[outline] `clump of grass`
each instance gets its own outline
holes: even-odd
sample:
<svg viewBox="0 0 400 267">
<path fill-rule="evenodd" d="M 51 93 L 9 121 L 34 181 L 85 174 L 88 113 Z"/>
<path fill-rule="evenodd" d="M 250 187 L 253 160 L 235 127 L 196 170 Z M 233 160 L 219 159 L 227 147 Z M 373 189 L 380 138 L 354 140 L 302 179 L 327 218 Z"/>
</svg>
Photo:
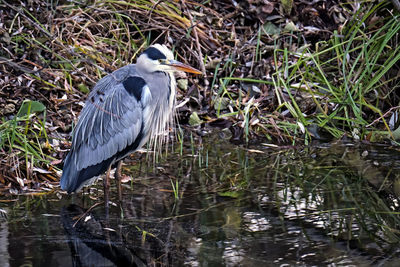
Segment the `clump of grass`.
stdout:
<svg viewBox="0 0 400 267">
<path fill-rule="evenodd" d="M 399 16 L 385 17 L 384 21 L 374 21 L 377 12 L 384 4 L 383 2 L 378 5 L 364 5 L 351 21 L 340 32 L 336 31 L 330 41 L 318 43 L 315 52 L 308 48 L 296 51 L 290 51 L 286 49 L 275 49 L 275 59 L 276 71 L 273 76 L 274 86 L 279 102 L 278 110 L 288 110 L 290 114 L 296 121 L 296 128 L 309 140 L 317 135 L 320 130 L 328 133 L 335 138 L 339 138 L 345 134 L 356 139 L 367 139 L 370 134 L 378 130 L 386 129 L 389 137 L 394 138 L 391 132 L 396 128 L 389 128 L 387 120 L 383 115 L 397 106 L 399 99 L 396 92 L 400 85 L 400 81 L 396 74 L 399 70 L 400 51 L 398 34 L 400 30 Z M 306 101 L 312 104 L 306 111 L 303 107 Z M 317 127 L 311 129 L 312 124 Z"/>
<path fill-rule="evenodd" d="M 23 103 L 18 113 L 13 119 L 7 120 L 3 120 L 0 126 L 0 153 L 4 155 L 1 169 L 2 177 L 2 183 L 7 184 L 11 183 L 26 188 L 35 187 L 40 180 L 37 176 L 39 175 L 49 181 L 55 181 L 51 175 L 55 170 L 50 167 L 50 161 L 56 160 L 49 155 L 52 151 L 47 134 L 45 125 L 46 123 L 46 115 L 45 108 L 40 102 L 27 100 Z"/>
</svg>

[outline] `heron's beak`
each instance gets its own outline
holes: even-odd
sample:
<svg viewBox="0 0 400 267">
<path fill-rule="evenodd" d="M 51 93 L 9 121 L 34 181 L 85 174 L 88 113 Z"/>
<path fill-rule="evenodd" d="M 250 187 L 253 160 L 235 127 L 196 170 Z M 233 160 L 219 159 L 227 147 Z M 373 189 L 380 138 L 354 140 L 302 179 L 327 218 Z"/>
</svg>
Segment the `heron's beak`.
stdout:
<svg viewBox="0 0 400 267">
<path fill-rule="evenodd" d="M 190 66 L 175 60 L 168 60 L 165 64 L 170 66 L 174 68 L 176 70 L 181 71 L 198 74 L 202 74 L 202 72 Z"/>
</svg>

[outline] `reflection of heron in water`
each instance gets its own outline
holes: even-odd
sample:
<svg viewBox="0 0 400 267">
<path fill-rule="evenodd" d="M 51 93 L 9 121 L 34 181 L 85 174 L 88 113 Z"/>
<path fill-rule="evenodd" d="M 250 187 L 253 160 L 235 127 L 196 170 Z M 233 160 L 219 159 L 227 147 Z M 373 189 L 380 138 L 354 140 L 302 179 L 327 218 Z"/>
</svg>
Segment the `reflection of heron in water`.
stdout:
<svg viewBox="0 0 400 267">
<path fill-rule="evenodd" d="M 116 233 L 116 232 L 105 229 L 101 222 L 95 219 L 93 215 L 87 213 L 80 207 L 76 205 L 71 205 L 61 210 L 61 219 L 65 230 L 69 238 L 68 241 L 71 251 L 73 266 L 147 266 L 142 259 L 137 256 L 131 248 L 130 250 L 122 239 Z M 84 215 L 84 219 L 80 217 Z M 86 218 L 91 218 L 87 220 Z"/>
</svg>

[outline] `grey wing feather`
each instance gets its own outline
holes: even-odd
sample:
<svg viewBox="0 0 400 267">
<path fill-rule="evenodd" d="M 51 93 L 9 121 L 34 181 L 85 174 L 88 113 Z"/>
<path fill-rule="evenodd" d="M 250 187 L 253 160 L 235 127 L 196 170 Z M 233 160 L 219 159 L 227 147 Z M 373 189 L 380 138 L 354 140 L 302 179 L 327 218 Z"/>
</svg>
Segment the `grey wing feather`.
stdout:
<svg viewBox="0 0 400 267">
<path fill-rule="evenodd" d="M 78 124 L 75 130 L 71 152 L 72 159 L 76 166 L 78 171 L 93 165 L 97 164 L 112 157 L 133 143 L 141 130 L 143 122 L 143 110 L 146 103 L 139 101 L 126 90 L 119 79 L 117 81 L 115 72 L 100 80 L 90 95 L 85 107 L 82 111 Z M 145 86 L 147 93 L 149 93 L 147 86 Z M 121 78 L 123 75 L 117 77 Z"/>
</svg>

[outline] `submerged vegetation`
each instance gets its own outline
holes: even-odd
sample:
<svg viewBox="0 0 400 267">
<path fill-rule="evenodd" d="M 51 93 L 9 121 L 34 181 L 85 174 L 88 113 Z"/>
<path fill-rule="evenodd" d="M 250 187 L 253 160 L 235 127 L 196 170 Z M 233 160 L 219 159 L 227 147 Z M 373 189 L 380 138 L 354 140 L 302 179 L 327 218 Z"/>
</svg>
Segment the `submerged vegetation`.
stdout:
<svg viewBox="0 0 400 267">
<path fill-rule="evenodd" d="M 0 32 L 0 72 L 1 100 L 0 153 L 1 159 L 0 182 L 10 188 L 17 185 L 33 189 L 38 181 L 56 182 L 61 163 L 69 144 L 69 136 L 87 94 L 96 81 L 111 71 L 135 61 L 137 55 L 151 43 L 168 43 L 174 50 L 179 60 L 189 63 L 205 72 L 203 77 L 191 77 L 188 82 L 183 76 L 178 82 L 178 110 L 181 125 L 190 125 L 194 135 L 202 135 L 202 130 L 208 126 L 229 129 L 232 143 L 251 143 L 261 139 L 267 142 L 290 144 L 307 144 L 316 139 L 326 141 L 346 137 L 356 140 L 397 142 L 400 132 L 398 120 L 400 74 L 399 13 L 389 1 L 317 1 L 313 4 L 306 1 L 212 1 L 195 2 L 177 1 L 122 1 L 106 0 L 80 3 L 72 1 L 21 1 L 19 5 L 2 0 L 0 4 L 2 17 Z M 170 180 L 175 192 L 181 188 L 178 181 Z M 24 108 L 25 103 L 30 103 L 27 113 L 17 113 Z M 39 110 L 29 110 L 34 106 L 44 106 Z"/>
</svg>

